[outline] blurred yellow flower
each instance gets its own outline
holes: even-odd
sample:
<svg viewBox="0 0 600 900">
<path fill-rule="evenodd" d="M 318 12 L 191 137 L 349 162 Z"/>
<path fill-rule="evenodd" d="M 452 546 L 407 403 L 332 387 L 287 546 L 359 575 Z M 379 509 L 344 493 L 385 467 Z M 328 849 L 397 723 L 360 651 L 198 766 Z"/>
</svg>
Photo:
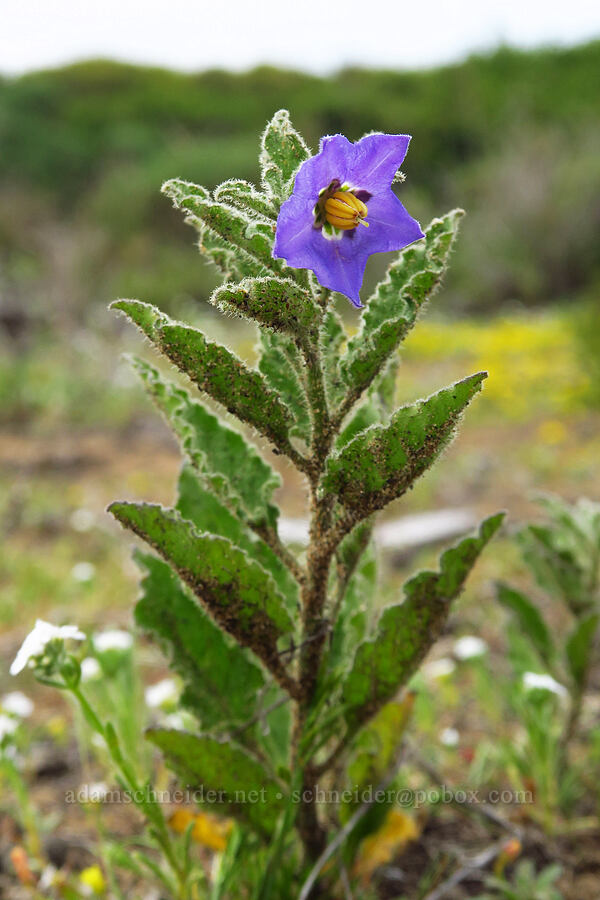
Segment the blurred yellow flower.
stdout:
<svg viewBox="0 0 600 900">
<path fill-rule="evenodd" d="M 564 423 L 559 420 L 544 420 L 539 426 L 537 430 L 537 436 L 541 444 L 552 445 L 556 445 L 564 442 L 568 436 L 568 431 Z"/>
<path fill-rule="evenodd" d="M 101 868 L 96 864 L 82 870 L 79 877 L 82 884 L 91 890 L 94 894 L 99 895 L 103 894 L 106 889 L 106 883 Z"/>
<path fill-rule="evenodd" d="M 403 850 L 406 844 L 417 839 L 420 831 L 415 820 L 402 810 L 393 807 L 388 812 L 383 824 L 377 831 L 362 841 L 353 869 L 353 875 L 362 879 L 363 883 L 368 883 L 377 868 L 391 861 L 394 856 Z"/>
<path fill-rule="evenodd" d="M 224 852 L 233 827 L 233 821 L 229 819 L 221 819 L 202 813 L 195 814 L 185 809 L 177 809 L 169 819 L 169 826 L 178 834 L 184 834 L 193 821 L 192 840 L 217 852 Z"/>
</svg>

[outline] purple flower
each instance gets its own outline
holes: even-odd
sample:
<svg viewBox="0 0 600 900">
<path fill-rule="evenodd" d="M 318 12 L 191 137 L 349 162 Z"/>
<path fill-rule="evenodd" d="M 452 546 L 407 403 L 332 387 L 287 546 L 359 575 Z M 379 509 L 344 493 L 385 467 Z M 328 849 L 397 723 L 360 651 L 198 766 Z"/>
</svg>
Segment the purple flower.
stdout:
<svg viewBox="0 0 600 900">
<path fill-rule="evenodd" d="M 311 269 L 322 286 L 345 294 L 357 308 L 362 306 L 359 294 L 368 257 L 373 253 L 398 250 L 424 236 L 417 221 L 409 215 L 390 187 L 406 153 L 411 137 L 407 135 L 390 135 L 377 133 L 365 136 L 355 144 L 340 134 L 322 138 L 319 153 L 304 162 L 296 175 L 293 194 L 282 204 L 278 219 L 273 254 L 274 258 L 283 258 L 291 267 Z"/>
</svg>

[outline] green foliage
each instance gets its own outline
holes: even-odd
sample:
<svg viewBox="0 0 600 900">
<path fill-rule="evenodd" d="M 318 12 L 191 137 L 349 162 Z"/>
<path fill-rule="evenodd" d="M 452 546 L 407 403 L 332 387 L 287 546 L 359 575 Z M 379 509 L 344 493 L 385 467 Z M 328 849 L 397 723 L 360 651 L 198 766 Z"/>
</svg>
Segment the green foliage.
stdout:
<svg viewBox="0 0 600 900">
<path fill-rule="evenodd" d="M 216 290 L 210 300 L 224 312 L 234 312 L 254 320 L 268 328 L 289 334 L 297 338 L 302 338 L 316 325 L 317 311 L 311 294 L 291 281 L 269 277 L 258 279 L 251 279 L 238 285 L 226 284 Z"/>
<path fill-rule="evenodd" d="M 136 606 L 135 615 L 138 626 L 154 636 L 169 658 L 175 671 L 183 678 L 185 689 L 180 702 L 197 716 L 203 728 L 208 729 L 219 724 L 245 721 L 256 702 L 256 694 L 265 681 L 262 670 L 238 645 L 228 639 L 193 599 L 167 564 L 153 555 L 138 552 L 135 559 L 146 573 L 142 581 L 143 593 Z"/>
<path fill-rule="evenodd" d="M 522 860 L 517 863 L 511 879 L 488 876 L 486 880 L 486 886 L 494 892 L 490 894 L 481 895 L 475 900 L 493 900 L 497 898 L 504 900 L 563 900 L 563 895 L 555 885 L 562 872 L 561 866 L 557 864 L 549 865 L 537 873 L 534 864 L 529 860 Z"/>
<path fill-rule="evenodd" d="M 243 819 L 262 834 L 269 834 L 274 828 L 279 814 L 283 808 L 283 794 L 281 784 L 270 777 L 260 762 L 240 746 L 232 741 L 220 741 L 208 735 L 195 735 L 178 731 L 154 728 L 148 730 L 148 737 L 163 753 L 184 782 L 198 792 L 198 802 L 202 804 L 202 791 L 209 806 L 220 806 Z"/>
<path fill-rule="evenodd" d="M 153 399 L 161 410 L 179 439 L 186 454 L 208 488 L 239 517 L 253 524 L 267 523 L 271 528 L 276 525 L 278 510 L 272 503 L 273 492 L 281 483 L 281 479 L 239 432 L 233 430 L 197 401 L 191 401 L 187 392 L 161 376 L 157 369 L 140 359 L 134 359 L 133 363 Z"/>
<path fill-rule="evenodd" d="M 458 209 L 448 213 L 445 217 L 433 220 L 425 231 L 425 240 L 407 246 L 389 266 L 386 276 L 369 299 L 363 313 L 361 329 L 349 343 L 346 355 L 342 363 L 342 371 L 357 396 L 369 385 L 384 363 L 415 324 L 419 311 L 439 285 L 464 212 Z"/>
<path fill-rule="evenodd" d="M 198 532 L 190 522 L 183 519 L 173 510 L 166 510 L 157 505 L 125 503 L 121 502 L 110 505 L 110 512 L 125 526 L 144 539 L 168 562 L 204 605 L 217 623 L 243 646 L 250 647 L 276 677 L 285 677 L 277 648 L 278 639 L 292 630 L 292 623 L 285 609 L 285 603 L 266 571 L 227 539 Z"/>
<path fill-rule="evenodd" d="M 352 668 L 343 686 L 343 699 L 346 719 L 351 729 L 355 729 L 370 718 L 405 685 L 439 635 L 450 611 L 451 601 L 459 594 L 470 571 L 480 553 L 501 525 L 504 514 L 498 514 L 482 522 L 477 537 L 467 538 L 442 555 L 439 572 L 422 572 L 405 584 L 405 597 L 402 603 L 388 607 L 382 612 L 375 636 L 358 647 Z"/>
<path fill-rule="evenodd" d="M 364 517 L 383 507 L 403 494 L 426 469 L 430 467 L 453 435 L 460 414 L 480 389 L 487 373 L 478 373 L 432 395 L 429 399 L 400 409 L 393 416 L 388 426 L 375 426 L 362 431 L 346 445 L 338 455 L 330 459 L 323 485 L 326 491 L 336 494 L 344 505 Z"/>
<path fill-rule="evenodd" d="M 275 214 L 292 189 L 295 173 L 309 151 L 282 111 L 265 128 L 261 152 L 262 192 L 244 180 L 229 180 L 213 191 L 181 180 L 167 182 L 164 189 L 200 233 L 200 250 L 218 267 L 226 281 L 214 290 L 211 302 L 223 312 L 246 317 L 260 332 L 256 370 L 193 327 L 175 321 L 151 305 L 126 299 L 115 304 L 195 387 L 273 445 L 306 478 L 311 497 L 310 537 L 306 555 L 295 555 L 280 541 L 274 493 L 281 481 L 255 445 L 146 361 L 133 361 L 146 388 L 178 438 L 187 459 L 179 479 L 176 509 L 128 502 L 112 503 L 110 512 L 161 556 L 137 555 L 146 573 L 136 621 L 156 638 L 185 684 L 182 702 L 201 723 L 201 734 L 154 729 L 148 733 L 177 774 L 191 786 L 223 792 L 218 802 L 240 820 L 240 837 L 219 887 L 235 884 L 232 872 L 251 847 L 244 843 L 250 829 L 263 866 L 247 869 L 255 900 L 277 897 L 298 862 L 297 835 L 307 862 L 318 858 L 326 842 L 326 825 L 311 795 L 317 773 L 346 782 L 379 777 L 381 764 L 391 764 L 412 704 L 410 697 L 397 705 L 393 698 L 404 688 L 443 627 L 452 604 L 482 549 L 501 525 L 502 514 L 484 520 L 477 536 L 466 538 L 442 556 L 439 571 L 420 573 L 406 583 L 404 602 L 384 609 L 376 623 L 377 564 L 372 538 L 375 512 L 407 491 L 433 463 L 452 437 L 462 412 L 481 387 L 486 373 L 477 373 L 423 400 L 393 412 L 398 346 L 414 324 L 420 308 L 440 282 L 457 228 L 458 210 L 432 223 L 423 242 L 402 252 L 370 300 L 358 335 L 350 340 L 330 295 L 304 273 L 285 268 L 271 258 Z M 343 850 L 349 866 L 360 841 L 380 820 L 383 808 L 366 817 Z"/>
</svg>

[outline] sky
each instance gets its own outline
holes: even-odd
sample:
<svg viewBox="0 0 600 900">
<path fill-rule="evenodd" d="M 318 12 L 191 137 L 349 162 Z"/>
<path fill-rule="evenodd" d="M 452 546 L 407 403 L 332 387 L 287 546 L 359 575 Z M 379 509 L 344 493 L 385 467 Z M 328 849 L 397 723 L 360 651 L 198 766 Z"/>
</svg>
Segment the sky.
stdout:
<svg viewBox="0 0 600 900">
<path fill-rule="evenodd" d="M 573 44 L 600 36 L 600 2 L 594 0 L 406 0 L 179 0 L 0 0 L 0 73 L 15 74 L 93 57 L 104 57 L 194 71 L 217 67 L 240 71 L 264 63 L 324 74 L 349 64 L 394 69 L 420 68 L 457 60 L 474 51 L 484 51 L 503 43 L 521 47 Z"/>
</svg>

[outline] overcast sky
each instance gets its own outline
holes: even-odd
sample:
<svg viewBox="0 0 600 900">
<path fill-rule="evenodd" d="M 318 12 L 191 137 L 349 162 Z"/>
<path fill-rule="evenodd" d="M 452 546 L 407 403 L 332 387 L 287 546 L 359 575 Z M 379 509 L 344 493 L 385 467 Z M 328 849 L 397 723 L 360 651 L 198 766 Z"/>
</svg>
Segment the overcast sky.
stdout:
<svg viewBox="0 0 600 900">
<path fill-rule="evenodd" d="M 428 66 L 458 59 L 470 51 L 487 49 L 503 42 L 523 47 L 545 44 L 571 44 L 600 36 L 600 0 L 387 0 L 232 0 L 22 0 L 0 0 L 0 72 L 15 73 L 98 56 L 191 70 L 219 67 L 241 70 L 264 62 L 323 74 L 349 64 L 399 69 Z"/>
</svg>

